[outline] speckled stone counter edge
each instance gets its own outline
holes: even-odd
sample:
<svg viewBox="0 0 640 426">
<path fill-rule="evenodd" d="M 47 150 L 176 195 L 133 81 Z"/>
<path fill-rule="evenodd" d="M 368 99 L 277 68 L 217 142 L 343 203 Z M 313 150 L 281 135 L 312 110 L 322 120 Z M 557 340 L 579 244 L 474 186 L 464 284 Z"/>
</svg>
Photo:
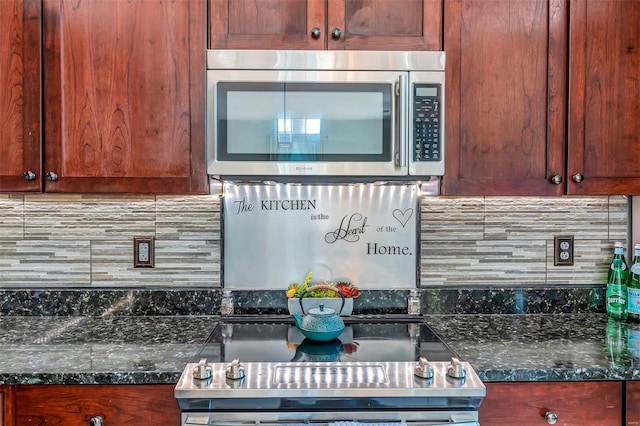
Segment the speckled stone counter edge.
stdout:
<svg viewBox="0 0 640 426">
<path fill-rule="evenodd" d="M 34 289 L 0 290 L 0 315 L 31 316 L 77 316 L 126 315 L 158 316 L 169 315 L 220 315 L 221 289 L 94 289 L 86 289 Z M 422 313 L 426 315 L 433 314 L 523 314 L 589 312 L 604 312 L 604 286 L 593 287 L 549 288 L 421 289 Z M 354 314 L 406 314 L 408 290 L 364 290 L 354 304 Z M 284 291 L 234 291 L 235 314 L 287 314 L 287 301 Z"/>
</svg>

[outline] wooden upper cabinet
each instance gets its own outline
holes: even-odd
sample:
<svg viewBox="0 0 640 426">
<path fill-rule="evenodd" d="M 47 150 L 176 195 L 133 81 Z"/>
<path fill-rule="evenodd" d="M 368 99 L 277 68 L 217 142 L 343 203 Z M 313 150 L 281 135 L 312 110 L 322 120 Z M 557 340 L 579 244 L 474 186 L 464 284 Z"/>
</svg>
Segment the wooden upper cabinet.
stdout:
<svg viewBox="0 0 640 426">
<path fill-rule="evenodd" d="M 0 65 L 0 115 L 2 122 L 0 129 L 0 192 L 19 191 L 41 191 L 41 135 L 40 116 L 41 94 L 40 90 L 41 44 L 41 8 L 39 0 L 2 0 L 0 5 Z"/>
<path fill-rule="evenodd" d="M 332 50 L 344 49 L 349 50 L 442 50 L 442 26 L 443 0 L 328 0 L 328 23 L 327 27 L 328 48 Z"/>
<path fill-rule="evenodd" d="M 442 22 L 443 0 L 227 0 L 211 0 L 210 5 L 210 49 L 302 49 L 321 50 L 325 49 L 378 50 L 442 50 Z"/>
<path fill-rule="evenodd" d="M 206 0 L 158 0 L 98 1 L 44 0 L 44 109 L 45 113 L 44 152 L 45 192 L 205 193 L 207 184 L 205 171 L 204 122 L 206 23 Z"/>
<path fill-rule="evenodd" d="M 445 111 L 446 162 L 442 193 L 448 195 L 560 195 L 564 193 L 567 69 L 567 26 L 568 2 L 561 0 L 445 0 L 444 48 L 447 53 Z M 554 175 L 560 184 L 552 183 Z"/>
<path fill-rule="evenodd" d="M 326 48 L 325 28 L 326 15 L 326 0 L 210 0 L 210 35 L 209 46 L 213 49 L 299 49 L 321 50 Z M 312 31 L 315 27 L 321 31 L 318 37 L 313 36 Z"/>
<path fill-rule="evenodd" d="M 640 14 L 640 1 L 572 0 L 570 10 L 570 67 L 568 166 L 568 194 L 636 194 L 640 193 Z"/>
</svg>

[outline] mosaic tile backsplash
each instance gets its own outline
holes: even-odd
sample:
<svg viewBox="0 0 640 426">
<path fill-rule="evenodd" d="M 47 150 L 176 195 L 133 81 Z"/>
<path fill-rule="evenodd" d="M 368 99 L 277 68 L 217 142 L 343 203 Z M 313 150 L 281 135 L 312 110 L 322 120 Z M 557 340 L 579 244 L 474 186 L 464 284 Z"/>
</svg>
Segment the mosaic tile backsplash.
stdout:
<svg viewBox="0 0 640 426">
<path fill-rule="evenodd" d="M 0 194 L 0 288 L 55 288 L 59 289 L 100 288 L 142 289 L 147 288 L 214 288 L 221 286 L 221 235 L 220 198 L 216 196 L 175 196 L 73 195 L 49 194 L 15 195 Z M 420 275 L 421 286 L 427 288 L 545 287 L 603 284 L 614 241 L 628 241 L 628 204 L 625 196 L 606 197 L 479 197 L 475 198 L 427 197 L 421 202 Z M 133 236 L 154 236 L 156 249 L 155 268 L 133 268 Z M 573 235 L 575 239 L 575 266 L 553 266 L 553 243 L 555 235 Z"/>
</svg>

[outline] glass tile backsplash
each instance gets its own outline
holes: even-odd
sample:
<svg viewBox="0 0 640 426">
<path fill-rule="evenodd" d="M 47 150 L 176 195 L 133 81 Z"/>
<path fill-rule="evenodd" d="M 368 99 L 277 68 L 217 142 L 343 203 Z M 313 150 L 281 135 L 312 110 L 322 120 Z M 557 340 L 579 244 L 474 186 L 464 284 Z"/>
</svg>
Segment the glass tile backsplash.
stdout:
<svg viewBox="0 0 640 426">
<path fill-rule="evenodd" d="M 221 286 L 221 205 L 219 196 L 141 196 L 44 194 L 22 195 L 0 194 L 0 288 L 208 288 Z M 603 283 L 614 241 L 628 241 L 628 202 L 623 196 L 597 197 L 425 197 L 421 203 L 420 244 L 420 282 L 423 287 L 492 287 L 567 286 Z M 155 236 L 155 268 L 133 268 L 133 236 Z M 575 261 L 573 266 L 553 266 L 553 240 L 555 235 L 573 235 L 575 239 Z"/>
</svg>

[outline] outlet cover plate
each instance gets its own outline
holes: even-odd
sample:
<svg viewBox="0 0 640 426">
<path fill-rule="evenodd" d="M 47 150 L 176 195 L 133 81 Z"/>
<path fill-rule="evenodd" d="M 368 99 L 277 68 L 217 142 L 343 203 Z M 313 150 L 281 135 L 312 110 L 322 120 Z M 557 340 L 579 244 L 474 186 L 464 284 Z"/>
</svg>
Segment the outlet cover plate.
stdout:
<svg viewBox="0 0 640 426">
<path fill-rule="evenodd" d="M 133 237 L 134 245 L 134 255 L 133 264 L 134 268 L 146 267 L 153 268 L 154 266 L 155 249 L 154 245 L 155 237 Z"/>
<path fill-rule="evenodd" d="M 554 237 L 554 266 L 574 266 L 574 235 L 560 235 Z"/>
</svg>

